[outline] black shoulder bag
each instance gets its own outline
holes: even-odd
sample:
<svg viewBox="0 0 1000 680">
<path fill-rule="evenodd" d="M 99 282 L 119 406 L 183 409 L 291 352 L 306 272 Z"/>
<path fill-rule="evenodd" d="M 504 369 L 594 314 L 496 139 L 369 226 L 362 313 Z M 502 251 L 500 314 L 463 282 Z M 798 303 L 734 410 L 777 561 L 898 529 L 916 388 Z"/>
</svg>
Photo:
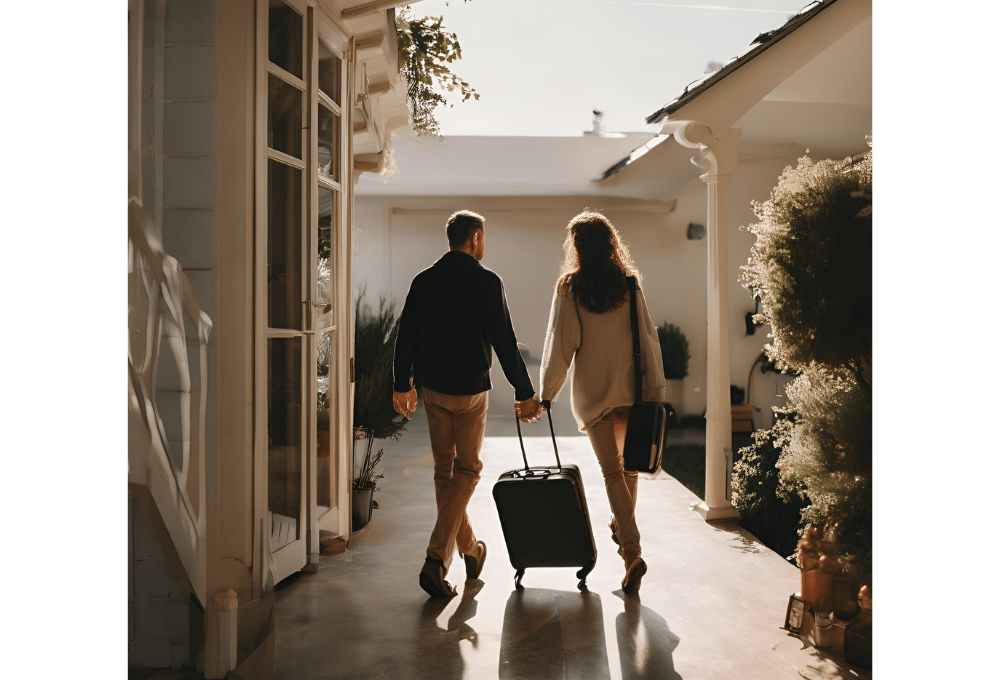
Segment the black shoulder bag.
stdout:
<svg viewBox="0 0 1000 680">
<path fill-rule="evenodd" d="M 667 410 L 665 405 L 661 403 L 642 401 L 641 345 L 637 314 L 637 285 L 635 277 L 629 276 L 627 280 L 630 291 L 631 324 L 635 388 L 635 402 L 629 414 L 623 458 L 625 470 L 653 473 L 660 468 L 666 425 Z"/>
</svg>

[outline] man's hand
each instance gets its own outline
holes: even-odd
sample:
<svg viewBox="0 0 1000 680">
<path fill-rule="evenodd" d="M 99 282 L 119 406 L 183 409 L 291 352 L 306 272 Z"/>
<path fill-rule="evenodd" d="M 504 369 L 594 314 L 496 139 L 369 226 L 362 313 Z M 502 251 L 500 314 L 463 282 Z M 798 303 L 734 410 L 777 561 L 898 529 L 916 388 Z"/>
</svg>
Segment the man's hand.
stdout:
<svg viewBox="0 0 1000 680">
<path fill-rule="evenodd" d="M 523 422 L 537 422 L 541 413 L 541 405 L 535 397 L 522 401 L 515 401 L 515 412 L 518 418 Z"/>
<path fill-rule="evenodd" d="M 417 396 L 415 388 L 411 388 L 410 392 L 393 392 L 393 406 L 396 412 L 410 420 L 411 414 L 416 411 L 417 400 Z"/>
</svg>

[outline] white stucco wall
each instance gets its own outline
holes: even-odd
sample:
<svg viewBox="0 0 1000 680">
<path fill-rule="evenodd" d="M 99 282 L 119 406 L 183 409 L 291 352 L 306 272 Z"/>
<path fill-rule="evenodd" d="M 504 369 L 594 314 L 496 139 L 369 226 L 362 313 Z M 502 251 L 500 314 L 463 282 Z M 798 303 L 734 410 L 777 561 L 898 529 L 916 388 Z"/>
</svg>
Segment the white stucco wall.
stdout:
<svg viewBox="0 0 1000 680">
<path fill-rule="evenodd" d="M 693 168 L 692 179 L 670 196 L 655 197 L 665 202 L 655 210 L 640 202 L 596 198 L 356 196 L 355 218 L 355 291 L 367 288 L 369 301 L 376 302 L 380 294 L 387 294 L 401 308 L 412 277 L 438 259 L 448 248 L 443 225 L 454 210 L 469 209 L 482 213 L 487 219 L 487 248 L 483 263 L 503 278 L 517 336 L 538 357 L 541 353 L 553 287 L 563 257 L 562 246 L 567 222 L 585 207 L 601 210 L 618 227 L 644 277 L 644 290 L 654 322 L 678 325 L 688 338 L 691 354 L 688 376 L 685 380 L 681 415 L 701 415 L 705 408 L 707 345 L 707 239 L 687 240 L 688 223 L 706 224 L 706 189 Z M 754 336 L 746 336 L 744 315 L 755 307 L 752 297 L 739 283 L 740 267 L 747 261 L 754 236 L 738 227 L 756 222 L 750 201 L 767 199 L 784 166 L 795 163 L 795 154 L 741 163 L 734 171 L 726 190 L 729 255 L 729 290 L 730 383 L 746 388 L 749 369 L 768 340 L 769 326 L 758 327 Z M 755 370 L 748 399 L 762 410 L 755 417 L 755 425 L 768 427 L 772 422 L 771 406 L 782 402 L 784 378 Z M 497 372 L 492 398 L 506 398 L 510 388 Z M 665 204 L 676 197 L 672 212 Z M 537 367 L 531 367 L 533 380 L 537 380 Z"/>
<path fill-rule="evenodd" d="M 444 226 L 448 216 L 457 209 L 469 209 L 482 213 L 487 220 L 486 254 L 482 262 L 503 278 L 514 325 L 520 342 L 527 344 L 535 357 L 541 354 L 553 289 L 563 257 L 562 247 L 567 222 L 587 205 L 538 211 L 517 209 L 517 198 L 505 199 L 511 207 L 499 209 L 474 198 L 443 198 L 437 199 L 360 197 L 356 200 L 355 235 L 356 290 L 368 287 L 368 299 L 375 301 L 380 293 L 387 293 L 401 305 L 414 275 L 434 262 L 448 249 Z M 663 261 L 688 257 L 691 250 L 683 236 L 667 231 L 665 214 L 610 209 L 604 212 L 634 246 L 633 254 L 641 270 L 654 280 L 674 280 L 669 271 L 660 271 Z M 666 313 L 667 301 L 649 292 L 650 304 L 659 303 L 657 313 Z"/>
</svg>

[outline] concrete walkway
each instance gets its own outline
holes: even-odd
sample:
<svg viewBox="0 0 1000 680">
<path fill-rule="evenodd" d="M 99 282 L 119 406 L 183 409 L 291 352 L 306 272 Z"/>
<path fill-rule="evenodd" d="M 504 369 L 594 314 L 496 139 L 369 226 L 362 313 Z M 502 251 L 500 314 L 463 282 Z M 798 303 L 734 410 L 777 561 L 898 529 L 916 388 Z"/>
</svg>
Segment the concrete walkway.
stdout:
<svg viewBox="0 0 1000 680">
<path fill-rule="evenodd" d="M 459 587 L 460 596 L 446 601 L 428 599 L 416 582 L 435 515 L 431 456 L 422 407 L 399 442 L 384 442 L 383 474 L 372 523 L 352 537 L 346 553 L 322 557 L 318 573 L 303 573 L 277 592 L 277 676 L 278 680 L 345 679 L 598 679 L 674 678 L 715 680 L 800 677 L 870 678 L 870 673 L 839 665 L 781 629 L 789 594 L 799 589 L 799 571 L 733 523 L 707 523 L 690 507 L 699 499 L 667 474 L 640 479 L 637 519 L 649 568 L 638 597 L 624 597 L 619 586 L 625 570 L 606 525 L 611 514 L 599 469 L 587 438 L 577 433 L 565 402 L 554 410 L 561 460 L 581 467 L 599 556 L 586 591 L 577 590 L 574 569 L 528 569 L 521 591 L 516 590 L 491 490 L 499 474 L 522 463 L 514 422 L 505 405 L 493 404 L 482 456 L 485 471 L 468 510 L 478 537 L 490 550 L 481 580 L 464 581 L 464 563 L 457 557 L 448 578 Z M 539 424 L 524 426 L 530 463 L 537 465 L 554 460 L 544 418 Z"/>
</svg>

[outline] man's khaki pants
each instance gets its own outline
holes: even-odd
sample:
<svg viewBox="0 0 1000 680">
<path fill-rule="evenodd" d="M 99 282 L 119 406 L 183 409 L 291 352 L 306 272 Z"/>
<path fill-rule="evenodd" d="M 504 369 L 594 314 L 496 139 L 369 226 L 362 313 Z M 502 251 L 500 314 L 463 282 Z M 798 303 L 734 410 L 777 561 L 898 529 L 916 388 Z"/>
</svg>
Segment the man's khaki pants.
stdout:
<svg viewBox="0 0 1000 680">
<path fill-rule="evenodd" d="M 448 395 L 435 392 L 424 387 L 423 397 L 434 461 L 434 478 L 437 506 L 437 518 L 427 549 L 428 557 L 442 562 L 447 572 L 456 546 L 462 555 L 474 551 L 477 543 L 466 510 L 478 481 L 483 466 L 479 457 L 484 436 L 489 392 L 472 395 Z"/>
</svg>

